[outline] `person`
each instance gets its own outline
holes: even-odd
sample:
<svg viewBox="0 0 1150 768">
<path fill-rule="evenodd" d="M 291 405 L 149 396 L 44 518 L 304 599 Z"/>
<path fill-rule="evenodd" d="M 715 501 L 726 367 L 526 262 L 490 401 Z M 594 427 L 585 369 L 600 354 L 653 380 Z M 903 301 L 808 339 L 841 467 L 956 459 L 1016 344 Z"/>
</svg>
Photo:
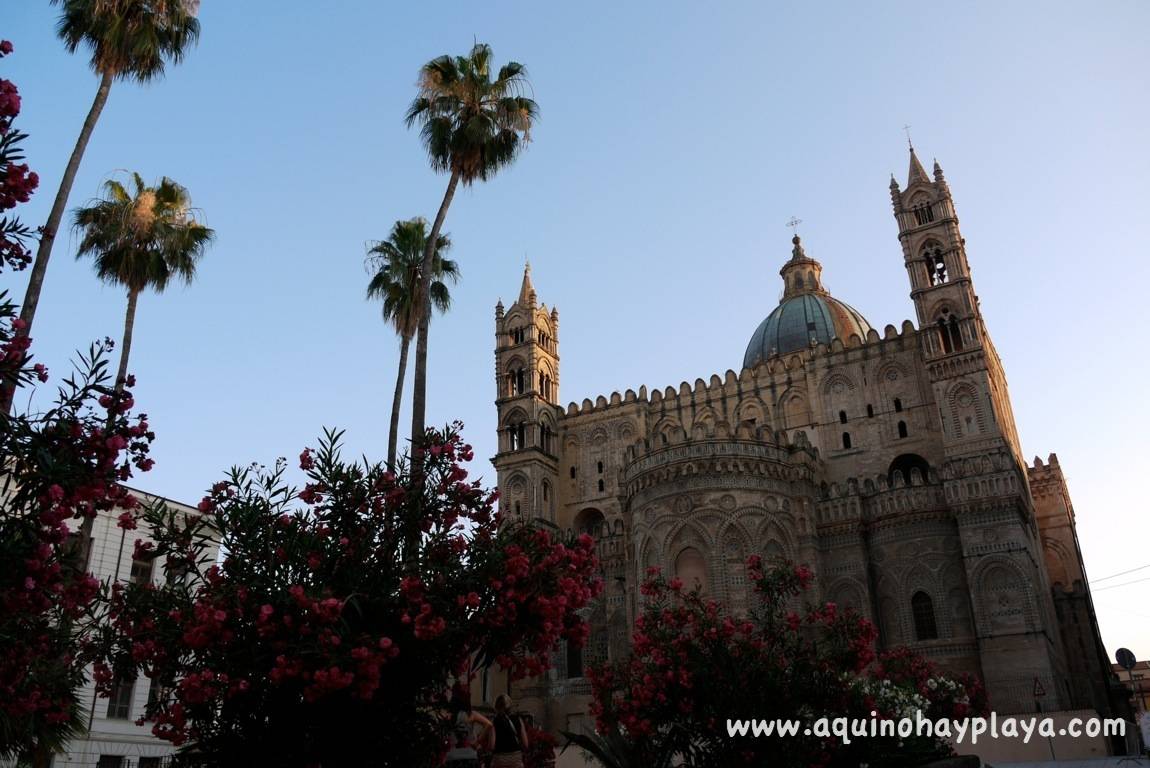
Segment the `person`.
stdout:
<svg viewBox="0 0 1150 768">
<path fill-rule="evenodd" d="M 481 739 L 492 729 L 492 722 L 482 715 L 472 710 L 468 691 L 458 684 L 453 690 L 450 706 L 451 730 L 449 737 L 449 747 L 444 758 L 444 766 L 451 768 L 480 768 L 479 756 L 475 745 L 474 726 L 479 725 L 483 729 Z"/>
<path fill-rule="evenodd" d="M 495 716 L 492 722 L 494 735 L 492 768 L 524 768 L 523 753 L 529 746 L 527 732 L 521 719 L 511 713 L 511 698 L 505 694 L 500 694 L 495 701 Z"/>
</svg>

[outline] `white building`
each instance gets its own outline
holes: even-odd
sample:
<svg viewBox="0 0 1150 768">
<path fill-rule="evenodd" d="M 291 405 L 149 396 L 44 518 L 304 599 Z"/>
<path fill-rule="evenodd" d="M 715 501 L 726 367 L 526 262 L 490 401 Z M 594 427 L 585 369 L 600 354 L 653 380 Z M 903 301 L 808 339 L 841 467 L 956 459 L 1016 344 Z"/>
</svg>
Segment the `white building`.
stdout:
<svg viewBox="0 0 1150 768">
<path fill-rule="evenodd" d="M 150 679 L 141 676 L 135 682 L 120 686 L 111 698 L 97 697 L 93 683 L 89 682 L 81 691 L 80 700 L 86 717 L 87 735 L 72 742 L 65 753 L 54 756 L 51 766 L 58 768 L 160 768 L 176 750 L 171 744 L 152 735 L 150 723 L 139 727 L 134 722 L 143 715 L 149 696 L 154 695 Z M 132 559 L 136 539 L 150 540 L 149 532 L 142 527 L 133 531 L 125 531 L 117 526 L 117 513 L 104 513 L 95 520 L 89 570 L 98 580 L 145 581 L 161 582 L 164 577 L 162 560 L 140 561 Z M 188 513 L 199 513 L 187 505 L 139 491 L 133 491 L 143 504 L 164 501 L 171 508 Z M 218 558 L 218 543 L 214 556 Z"/>
</svg>

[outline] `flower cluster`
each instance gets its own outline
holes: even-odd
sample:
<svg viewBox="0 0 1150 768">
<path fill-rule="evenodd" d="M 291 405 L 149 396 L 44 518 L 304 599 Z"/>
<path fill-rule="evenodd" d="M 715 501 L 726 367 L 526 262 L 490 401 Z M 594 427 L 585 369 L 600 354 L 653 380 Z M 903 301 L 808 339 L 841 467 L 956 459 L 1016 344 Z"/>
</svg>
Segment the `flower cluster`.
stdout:
<svg viewBox="0 0 1150 768">
<path fill-rule="evenodd" d="M 26 135 L 11 128 L 21 109 L 21 99 L 17 86 L 9 80 L 0 78 L 0 270 L 6 265 L 16 270 L 24 269 L 32 259 L 27 244 L 33 233 L 15 217 L 5 213 L 21 203 L 27 203 L 39 183 L 39 176 L 25 163 L 20 146 Z M 10 54 L 14 48 L 8 40 L 0 41 L 0 58 Z"/>
<path fill-rule="evenodd" d="M 560 639 L 580 640 L 587 632 L 578 614 L 600 591 L 591 539 L 561 541 L 551 529 L 500 520 L 494 509 L 495 495 L 469 479 L 464 464 L 473 454 L 454 428 L 430 432 L 418 474 L 403 460 L 395 473 L 373 464 L 342 461 L 338 433 L 328 432 L 318 448 L 302 451 L 298 465 L 306 480 L 297 492 L 287 485 L 288 462 L 233 469 L 228 479 L 213 486 L 191 515 L 156 506 L 141 512 L 155 543 L 138 545 L 139 554 L 164 560 L 168 574 L 181 574 L 163 587 L 131 585 L 113 594 L 110 622 L 100 639 L 99 660 L 108 673 L 98 687 L 107 694 L 113 679 L 140 675 L 158 681 L 170 694 L 156 699 L 145 715 L 157 736 L 217 757 L 221 764 L 307 762 L 309 756 L 364 762 L 386 756 L 387 765 L 415 765 L 441 743 L 437 712 L 448 682 L 496 660 L 516 676 L 542 671 Z M 221 541 L 228 555 L 220 565 L 211 562 L 212 541 Z M 354 744 L 342 738 L 355 723 L 362 723 Z"/>
<path fill-rule="evenodd" d="M 591 671 L 597 728 L 606 740 L 625 743 L 639 764 L 659 764 L 673 758 L 685 765 L 795 765 L 828 766 L 870 764 L 899 765 L 893 754 L 946 755 L 948 745 L 928 739 L 917 745 L 900 745 L 879 739 L 861 740 L 846 746 L 833 739 L 801 734 L 789 739 L 728 739 L 724 726 L 728 718 L 775 719 L 837 717 L 898 717 L 915 705 L 937 718 L 960 712 L 951 703 L 970 700 L 976 687 L 972 681 L 942 677 L 933 668 L 910 665 L 920 658 L 909 652 L 875 657 L 876 627 L 853 611 L 830 603 L 802 606 L 799 601 L 814 577 L 807 566 L 766 566 L 757 555 L 746 564 L 758 600 L 746 616 L 732 616 L 718 603 L 651 568 L 641 590 L 646 602 L 635 624 L 632 656 Z"/>
<path fill-rule="evenodd" d="M 4 502 L 0 510 L 0 732 L 20 735 L 13 743 L 0 746 L 0 758 L 28 752 L 37 740 L 68 729 L 78 712 L 75 691 L 83 679 L 83 661 L 75 654 L 98 605 L 99 583 L 83 569 L 83 546 L 76 535 L 83 521 L 103 511 L 131 514 L 139 503 L 121 483 L 150 466 L 149 450 L 152 437 L 145 418 L 131 419 L 124 407 L 131 395 L 106 400 L 109 389 L 104 370 L 108 347 L 98 343 L 77 363 L 77 373 L 62 383 L 57 403 L 43 414 L 0 414 L 0 464 L 5 467 Z M 14 318 L 14 307 L 0 296 L 0 380 L 18 388 L 48 376 L 43 367 L 28 364 L 28 337 L 17 335 L 21 321 Z"/>
</svg>

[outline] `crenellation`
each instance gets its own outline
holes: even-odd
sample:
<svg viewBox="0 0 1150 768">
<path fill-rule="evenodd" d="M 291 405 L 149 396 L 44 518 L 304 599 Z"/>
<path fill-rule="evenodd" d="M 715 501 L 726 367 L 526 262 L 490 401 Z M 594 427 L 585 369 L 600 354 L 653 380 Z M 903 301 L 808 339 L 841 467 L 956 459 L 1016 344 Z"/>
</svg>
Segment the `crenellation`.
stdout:
<svg viewBox="0 0 1150 768">
<path fill-rule="evenodd" d="M 816 575 L 813 595 L 853 607 L 876 622 L 883 647 L 907 643 L 953 669 L 982 675 L 998 712 L 1024 712 L 1034 704 L 1019 697 L 1018 666 L 1024 662 L 1029 674 L 1053 682 L 1069 670 L 1077 676 L 1071 688 L 1052 688 L 1046 707 L 1094 702 L 1083 664 L 1069 662 L 1063 647 L 1095 647 L 1095 638 L 1060 630 L 1055 611 L 1073 611 L 1087 635 L 1095 625 L 1086 610 L 1088 587 L 1077 546 L 1069 492 L 1055 455 L 1027 462 L 1021 457 L 1003 370 L 982 320 L 949 193 L 938 171 L 933 182 L 912 155 L 911 184 L 891 187 L 903 260 L 917 317 L 879 328 L 825 290 L 821 268 L 795 236 L 791 259 L 783 267 L 784 297 L 755 331 L 740 367 L 663 387 L 617 390 L 559 407 L 531 390 L 498 398 L 501 431 L 510 413 L 528 412 L 526 443 L 495 457 L 504 504 L 550 520 L 569 535 L 587 531 L 596 537 L 616 591 L 592 612 L 617 625 L 632 622 L 647 565 L 694 578 L 733 612 L 745 611 L 750 599 L 737 567 L 750 554 L 809 563 Z M 525 306 L 536 301 L 533 285 L 522 303 L 497 311 L 497 380 L 514 355 L 544 353 L 558 382 L 558 349 L 539 350 L 528 338 L 511 345 L 514 322 L 548 323 L 557 340 L 557 315 Z M 583 681 L 555 679 L 552 695 L 577 696 Z M 926 600 L 934 621 L 924 625 L 911 599 Z M 537 442 L 553 433 L 548 453 Z"/>
</svg>

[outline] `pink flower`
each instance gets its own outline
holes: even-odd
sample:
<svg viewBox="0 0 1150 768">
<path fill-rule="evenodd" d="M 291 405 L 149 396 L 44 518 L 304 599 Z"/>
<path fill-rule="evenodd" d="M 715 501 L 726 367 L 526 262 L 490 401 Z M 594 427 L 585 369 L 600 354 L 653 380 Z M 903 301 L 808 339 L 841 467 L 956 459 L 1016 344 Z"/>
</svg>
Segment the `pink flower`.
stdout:
<svg viewBox="0 0 1150 768">
<path fill-rule="evenodd" d="M 14 49 L 13 45 L 10 41 L 6 40 L 2 40 L 0 43 L 0 55 L 8 55 L 12 53 Z"/>
</svg>

